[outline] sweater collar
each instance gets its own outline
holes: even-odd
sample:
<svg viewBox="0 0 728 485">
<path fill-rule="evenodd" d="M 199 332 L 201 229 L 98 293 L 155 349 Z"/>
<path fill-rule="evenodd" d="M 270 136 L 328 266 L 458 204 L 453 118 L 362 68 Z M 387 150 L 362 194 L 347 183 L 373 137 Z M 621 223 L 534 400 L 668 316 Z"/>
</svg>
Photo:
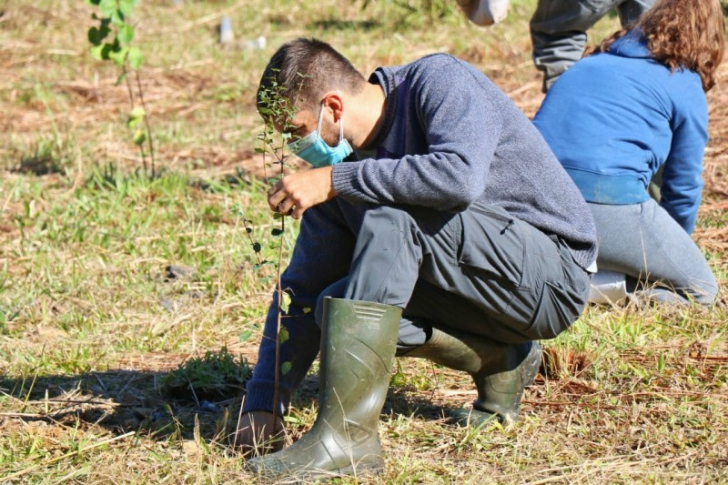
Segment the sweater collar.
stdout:
<svg viewBox="0 0 728 485">
<path fill-rule="evenodd" d="M 367 147 L 362 148 L 368 151 L 375 148 L 382 144 L 391 129 L 396 115 L 397 101 L 397 88 L 400 82 L 393 73 L 391 69 L 384 67 L 379 67 L 369 76 L 369 83 L 374 84 L 379 84 L 382 88 L 385 99 L 385 103 L 384 118 L 371 142 Z"/>
</svg>

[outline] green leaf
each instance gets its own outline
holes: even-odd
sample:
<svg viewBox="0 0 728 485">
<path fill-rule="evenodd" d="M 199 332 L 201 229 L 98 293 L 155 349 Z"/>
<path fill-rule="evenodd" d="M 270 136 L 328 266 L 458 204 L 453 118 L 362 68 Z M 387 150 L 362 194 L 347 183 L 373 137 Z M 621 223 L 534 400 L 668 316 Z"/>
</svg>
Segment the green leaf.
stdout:
<svg viewBox="0 0 728 485">
<path fill-rule="evenodd" d="M 117 37 L 122 45 L 127 45 L 131 43 L 134 38 L 135 33 L 133 28 L 130 24 L 125 24 L 120 27 L 118 32 Z"/>
<path fill-rule="evenodd" d="M 116 65 L 121 67 L 125 63 L 129 48 L 124 46 L 123 48 L 109 52 L 108 56 Z"/>
<path fill-rule="evenodd" d="M 137 118 L 142 118 L 147 114 L 142 106 L 136 106 L 130 113 L 130 117 Z"/>
<path fill-rule="evenodd" d="M 244 342 L 248 340 L 252 335 L 253 334 L 252 331 L 242 331 L 239 337 L 239 341 L 242 342 Z"/>
<path fill-rule="evenodd" d="M 255 253 L 259 253 L 261 250 L 261 244 L 256 242 L 256 243 L 253 244 L 253 249 Z"/>
<path fill-rule="evenodd" d="M 282 375 L 286 375 L 292 368 L 292 363 L 288 361 L 281 363 L 281 373 Z"/>
<path fill-rule="evenodd" d="M 310 307 L 304 307 L 302 310 L 304 314 L 307 314 L 313 311 L 314 310 Z"/>
<path fill-rule="evenodd" d="M 92 47 L 90 51 L 92 57 L 97 60 L 109 60 L 109 55 L 113 50 L 113 45 L 106 43 L 105 44 Z"/>
<path fill-rule="evenodd" d="M 120 10 L 116 9 L 112 12 L 112 13 L 110 17 L 111 21 L 111 23 L 117 26 L 117 27 L 121 27 L 126 24 L 125 23 L 123 14 Z"/>
<path fill-rule="evenodd" d="M 284 215 L 278 212 L 277 212 L 273 214 L 273 219 L 276 220 L 281 219 L 285 216 Z"/>
<path fill-rule="evenodd" d="M 283 230 L 278 228 L 274 228 L 273 230 L 272 228 L 271 235 L 274 236 L 280 236 L 283 234 Z"/>
<path fill-rule="evenodd" d="M 117 78 L 116 85 L 117 86 L 121 85 L 125 80 L 129 72 L 125 71 Z"/>
<path fill-rule="evenodd" d="M 127 125 L 130 129 L 136 128 L 144 118 L 145 114 L 143 107 L 138 106 L 133 109 L 130 113 L 128 118 Z"/>
<path fill-rule="evenodd" d="M 138 70 L 141 66 L 143 62 L 143 57 L 138 47 L 134 46 L 129 48 L 128 58 L 131 69 Z"/>
<path fill-rule="evenodd" d="M 146 136 L 145 132 L 141 129 L 138 129 L 134 134 L 133 139 L 134 143 L 139 146 L 141 146 L 146 140 Z"/>
<path fill-rule="evenodd" d="M 85 2 L 87 5 L 94 6 L 99 5 L 99 4 L 101 0 L 85 0 Z"/>
<path fill-rule="evenodd" d="M 279 334 L 279 342 L 282 344 L 286 342 L 290 338 L 288 330 L 284 327 L 281 327 Z"/>
<path fill-rule="evenodd" d="M 106 18 L 110 18 L 117 9 L 117 4 L 116 0 L 100 0 L 98 4 L 102 16 Z"/>
<path fill-rule="evenodd" d="M 88 38 L 89 42 L 95 45 L 100 45 L 103 41 L 108 35 L 111 31 L 105 23 L 103 23 L 98 27 L 92 27 L 88 32 Z"/>
<path fill-rule="evenodd" d="M 283 292 L 282 295 L 282 301 L 279 306 L 282 311 L 287 313 L 289 308 L 291 304 L 291 296 L 287 292 Z"/>
<path fill-rule="evenodd" d="M 119 0 L 119 8 L 125 17 L 129 17 L 132 13 L 134 8 L 139 4 L 139 0 Z"/>
</svg>

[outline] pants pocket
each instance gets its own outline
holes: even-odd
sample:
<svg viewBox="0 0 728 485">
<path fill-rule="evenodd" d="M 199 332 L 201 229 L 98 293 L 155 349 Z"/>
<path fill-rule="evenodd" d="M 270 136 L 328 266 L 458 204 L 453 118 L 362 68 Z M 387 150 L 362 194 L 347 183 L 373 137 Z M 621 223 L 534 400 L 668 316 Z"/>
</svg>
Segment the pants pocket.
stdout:
<svg viewBox="0 0 728 485">
<path fill-rule="evenodd" d="M 490 277 L 505 280 L 516 287 L 521 285 L 523 271 L 525 247 L 521 225 L 526 224 L 501 209 L 481 206 L 476 206 L 463 213 L 462 235 L 458 261 L 461 266 L 479 271 Z"/>
</svg>

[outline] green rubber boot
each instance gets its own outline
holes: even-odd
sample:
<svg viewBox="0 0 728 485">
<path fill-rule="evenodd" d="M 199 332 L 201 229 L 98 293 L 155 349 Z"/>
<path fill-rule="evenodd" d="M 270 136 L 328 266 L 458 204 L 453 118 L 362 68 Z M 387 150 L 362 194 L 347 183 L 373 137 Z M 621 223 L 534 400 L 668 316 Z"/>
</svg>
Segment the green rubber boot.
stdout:
<svg viewBox="0 0 728 485">
<path fill-rule="evenodd" d="M 377 473 L 383 471 L 384 465 L 378 433 L 379 416 L 385 400 L 390 380 L 402 309 L 389 305 L 341 299 L 327 298 L 324 303 L 323 330 L 321 341 L 319 411 L 315 424 L 302 438 L 286 449 L 269 455 L 252 459 L 247 462 L 247 468 L 265 479 L 282 479 L 287 477 L 303 480 L 349 475 Z"/>
<path fill-rule="evenodd" d="M 467 372 L 473 377 L 479 397 L 473 404 L 473 409 L 460 409 L 453 417 L 453 421 L 462 425 L 479 426 L 496 418 L 503 424 L 512 424 L 517 419 L 524 388 L 533 383 L 541 361 L 541 347 L 535 342 L 516 345 L 501 343 L 471 334 L 461 333 L 450 329 L 446 332 L 434 328 L 432 337 L 424 344 L 407 353 L 403 357 L 413 357 L 426 358 L 446 367 Z"/>
</svg>

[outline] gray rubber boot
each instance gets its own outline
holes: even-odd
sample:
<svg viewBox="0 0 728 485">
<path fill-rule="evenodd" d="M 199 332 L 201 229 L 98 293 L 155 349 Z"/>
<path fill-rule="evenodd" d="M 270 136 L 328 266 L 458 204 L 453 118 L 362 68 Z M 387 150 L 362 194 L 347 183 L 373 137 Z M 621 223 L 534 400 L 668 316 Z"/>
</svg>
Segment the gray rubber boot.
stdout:
<svg viewBox="0 0 728 485">
<path fill-rule="evenodd" d="M 323 330 L 321 342 L 319 412 L 314 425 L 302 438 L 288 448 L 276 453 L 247 461 L 247 468 L 267 480 L 288 477 L 305 480 L 342 475 L 356 475 L 382 472 L 384 465 L 378 433 L 379 416 L 385 400 L 390 380 L 401 314 L 401 309 L 389 305 L 341 299 L 327 298 L 324 303 Z"/>
<path fill-rule="evenodd" d="M 433 329 L 432 337 L 424 344 L 405 354 L 404 357 L 413 357 L 426 358 L 438 364 L 457 370 L 466 371 L 473 377 L 479 397 L 473 404 L 473 409 L 461 409 L 452 417 L 455 422 L 462 425 L 479 426 L 488 421 L 495 419 L 506 425 L 515 422 L 519 413 L 521 399 L 525 387 L 532 384 L 537 374 L 541 359 L 541 347 L 535 342 L 517 345 L 501 343 L 471 334 L 467 334 L 448 329 L 447 333 L 438 329 Z"/>
</svg>

